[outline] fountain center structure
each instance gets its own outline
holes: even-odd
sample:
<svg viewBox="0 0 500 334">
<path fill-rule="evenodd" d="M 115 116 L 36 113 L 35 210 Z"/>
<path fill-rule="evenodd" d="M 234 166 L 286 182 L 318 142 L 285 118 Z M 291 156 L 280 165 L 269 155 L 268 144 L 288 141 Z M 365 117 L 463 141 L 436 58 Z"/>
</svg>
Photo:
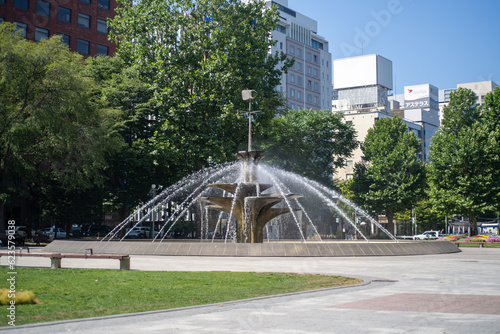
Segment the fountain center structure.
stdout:
<svg viewBox="0 0 500 334">
<path fill-rule="evenodd" d="M 262 192 L 272 187 L 272 184 L 259 183 L 256 176 L 256 169 L 257 165 L 263 156 L 263 151 L 250 150 L 248 151 L 240 151 L 236 155 L 242 164 L 242 182 L 238 183 L 221 183 L 209 184 L 208 187 L 220 189 L 234 195 L 231 197 L 200 197 L 198 200 L 209 204 L 206 208 L 225 212 L 233 216 L 236 221 L 236 241 L 239 243 L 263 243 L 264 239 L 264 235 L 263 231 L 265 226 L 269 221 L 278 216 L 283 214 L 296 212 L 301 210 L 287 207 L 285 208 L 275 208 L 274 206 L 286 200 L 303 197 L 297 194 L 262 194 Z"/>
</svg>

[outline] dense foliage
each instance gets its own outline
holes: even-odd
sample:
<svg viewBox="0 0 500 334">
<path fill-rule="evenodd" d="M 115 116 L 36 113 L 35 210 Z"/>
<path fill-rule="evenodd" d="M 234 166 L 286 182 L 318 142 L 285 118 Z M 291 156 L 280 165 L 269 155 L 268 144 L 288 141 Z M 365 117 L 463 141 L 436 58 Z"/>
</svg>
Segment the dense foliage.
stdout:
<svg viewBox="0 0 500 334">
<path fill-rule="evenodd" d="M 344 185 L 355 201 L 362 205 L 366 210 L 374 214 L 385 214 L 388 220 L 390 232 L 394 232 L 393 222 L 394 214 L 410 208 L 423 196 L 425 183 L 425 164 L 417 158 L 421 150 L 421 142 L 412 131 L 408 131 L 407 125 L 399 117 L 387 118 L 379 119 L 369 131 L 362 146 L 363 157 L 361 162 L 356 164 L 353 179 Z"/>
<path fill-rule="evenodd" d="M 500 145 L 500 89 L 488 94 L 482 107 L 477 106 L 475 94 L 469 90 L 460 88 L 450 94 L 450 104 L 444 108 L 442 126 L 433 139 L 430 149 L 429 194 L 433 205 L 441 211 L 450 214 L 456 213 L 467 215 L 470 223 L 471 235 L 477 234 L 477 214 L 490 210 L 499 210 L 500 192 Z"/>
<path fill-rule="evenodd" d="M 291 110 L 273 119 L 266 135 L 267 140 L 263 141 L 260 147 L 266 151 L 265 162 L 331 186 L 333 181 L 332 176 L 334 169 L 345 165 L 345 161 L 357 146 L 356 133 L 352 125 L 342 122 L 342 114 L 328 111 L 302 109 L 298 110 Z"/>
<path fill-rule="evenodd" d="M 212 162 L 223 162 L 234 159 L 234 154 L 246 142 L 247 130 L 245 117 L 239 111 L 248 111 L 248 103 L 242 100 L 241 90 L 251 89 L 257 92 L 253 110 L 262 110 L 255 117 L 256 123 L 253 129 L 265 128 L 283 102 L 280 94 L 273 89 L 280 83 L 281 75 L 289 66 L 290 62 L 283 53 L 272 55 L 267 53 L 273 42 L 268 35 L 277 25 L 279 12 L 274 8 L 265 11 L 263 2 L 244 3 L 238 0 L 162 0 L 136 1 L 133 6 L 128 6 L 129 0 L 121 0 L 122 7 L 117 10 L 117 15 L 111 23 L 113 40 L 119 45 L 118 55 L 139 74 L 141 80 L 154 89 L 161 129 L 155 134 L 154 142 L 158 150 L 170 150 L 177 159 L 177 168 L 183 168 L 187 174 Z"/>
</svg>

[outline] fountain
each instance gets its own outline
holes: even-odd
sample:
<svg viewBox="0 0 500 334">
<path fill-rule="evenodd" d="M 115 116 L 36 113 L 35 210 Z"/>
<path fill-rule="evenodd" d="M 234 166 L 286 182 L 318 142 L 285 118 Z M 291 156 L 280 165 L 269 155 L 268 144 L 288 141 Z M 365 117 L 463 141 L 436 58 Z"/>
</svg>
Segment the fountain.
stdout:
<svg viewBox="0 0 500 334">
<path fill-rule="evenodd" d="M 457 247 L 447 242 L 400 242 L 380 224 L 363 210 L 333 190 L 296 174 L 271 167 L 259 165 L 264 152 L 251 149 L 251 114 L 259 111 L 252 111 L 250 103 L 248 113 L 249 119 L 249 137 L 248 150 L 237 152 L 238 162 L 228 163 L 203 169 L 165 189 L 149 201 L 137 208 L 134 212 L 99 241 L 84 241 L 80 243 L 57 240 L 47 246 L 47 251 L 74 252 L 90 249 L 97 253 L 145 254 L 158 255 L 257 256 L 366 256 L 450 253 L 460 251 Z M 307 192 L 306 199 L 331 213 L 335 211 L 364 242 L 315 242 L 321 239 L 309 211 L 300 201 Z M 269 232 L 264 232 L 269 222 L 286 215 L 291 216 L 290 223 L 300 237 L 300 242 L 283 241 L 282 243 L 270 242 Z M 365 218 L 371 226 L 386 234 L 390 241 L 372 242 L 364 235 L 350 215 L 343 211 L 340 203 L 348 206 L 355 216 Z M 186 221 L 198 221 L 201 237 L 197 235 L 198 242 L 165 240 L 171 236 L 176 227 Z M 133 229 L 147 222 L 159 223 L 161 227 L 150 243 L 125 240 Z M 215 233 L 211 239 L 206 235 L 210 225 L 208 217 L 210 211 L 220 213 L 214 230 L 221 229 L 222 214 L 226 215 L 225 233 L 220 236 L 223 242 L 215 242 Z M 304 224 L 298 215 L 304 216 L 308 229 L 312 231 L 314 242 L 308 241 L 303 232 Z M 253 99 L 251 91 L 243 91 L 244 99 Z M 273 187 L 277 188 L 277 193 L 265 193 Z"/>
<path fill-rule="evenodd" d="M 263 151 L 241 151 L 236 154 L 243 166 L 243 183 L 223 183 L 209 184 L 208 187 L 218 188 L 231 194 L 235 197 L 200 197 L 199 200 L 210 204 L 207 208 L 223 211 L 230 215 L 234 215 L 237 221 L 236 228 L 237 242 L 242 243 L 263 243 L 263 227 L 272 219 L 280 215 L 287 213 L 291 213 L 300 209 L 286 208 L 274 208 L 272 207 L 286 199 L 293 199 L 300 198 L 300 195 L 292 194 L 274 194 L 262 195 L 261 192 L 271 188 L 271 184 L 258 183 L 255 171 L 256 167 L 262 156 Z"/>
</svg>

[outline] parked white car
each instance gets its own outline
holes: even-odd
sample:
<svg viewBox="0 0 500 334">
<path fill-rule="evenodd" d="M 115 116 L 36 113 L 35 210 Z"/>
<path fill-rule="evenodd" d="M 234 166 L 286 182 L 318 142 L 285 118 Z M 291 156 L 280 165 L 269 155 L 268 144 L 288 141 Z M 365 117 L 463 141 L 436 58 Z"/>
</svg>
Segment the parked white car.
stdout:
<svg viewBox="0 0 500 334">
<path fill-rule="evenodd" d="M 413 240 L 424 240 L 437 239 L 442 237 L 442 236 L 439 231 L 434 231 L 430 230 L 432 231 L 426 231 L 421 234 L 413 236 Z"/>
<path fill-rule="evenodd" d="M 66 238 L 67 236 L 66 232 L 61 228 L 49 227 L 46 228 L 42 230 L 45 235 L 52 239 L 59 238 Z"/>
</svg>

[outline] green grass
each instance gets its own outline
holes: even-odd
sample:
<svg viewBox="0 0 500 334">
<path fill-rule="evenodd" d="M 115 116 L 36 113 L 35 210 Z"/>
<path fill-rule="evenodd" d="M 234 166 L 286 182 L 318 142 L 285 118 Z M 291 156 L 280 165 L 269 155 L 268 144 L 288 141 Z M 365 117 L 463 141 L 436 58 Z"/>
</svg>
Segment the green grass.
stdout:
<svg viewBox="0 0 500 334">
<path fill-rule="evenodd" d="M 322 275 L 309 275 L 278 273 L 270 273 L 202 272 L 164 272 L 128 271 L 97 269 L 67 269 L 25 268 L 17 267 L 16 272 L 16 291 L 27 290 L 34 292 L 40 304 L 16 305 L 16 325 L 80 318 L 165 309 L 230 301 L 248 298 L 362 283 L 361 280 L 345 277 Z M 7 326 L 6 316 L 7 306 L 0 305 L 0 326 Z M 0 277 L 7 277 L 8 267 L 0 267 Z M 7 281 L 0 283 L 0 288 L 7 287 Z"/>
</svg>

